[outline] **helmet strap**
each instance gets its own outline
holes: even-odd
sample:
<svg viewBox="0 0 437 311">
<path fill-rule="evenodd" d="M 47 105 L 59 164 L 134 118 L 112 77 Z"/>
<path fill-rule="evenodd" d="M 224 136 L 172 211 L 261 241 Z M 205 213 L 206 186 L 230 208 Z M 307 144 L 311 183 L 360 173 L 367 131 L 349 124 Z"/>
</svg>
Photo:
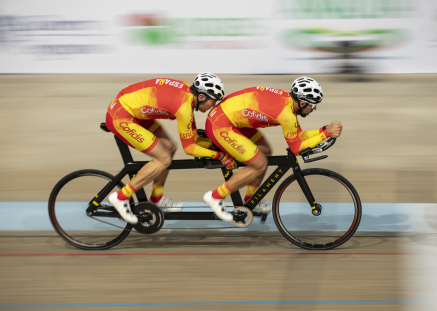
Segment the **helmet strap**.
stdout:
<svg viewBox="0 0 437 311">
<path fill-rule="evenodd" d="M 199 99 L 199 95 L 201 94 L 198 94 L 197 97 L 197 102 L 195 111 L 198 111 L 199 105 L 200 105 L 207 102 L 210 98 L 204 94 L 206 98 L 205 100 L 201 101 Z"/>
<path fill-rule="evenodd" d="M 306 107 L 310 104 L 306 103 L 305 104 L 302 108 L 300 104 L 301 103 L 299 99 L 298 102 L 299 103 L 298 106 L 299 108 L 297 112 L 296 113 L 301 116 L 303 117 L 301 113 L 302 110 L 306 108 Z"/>
</svg>

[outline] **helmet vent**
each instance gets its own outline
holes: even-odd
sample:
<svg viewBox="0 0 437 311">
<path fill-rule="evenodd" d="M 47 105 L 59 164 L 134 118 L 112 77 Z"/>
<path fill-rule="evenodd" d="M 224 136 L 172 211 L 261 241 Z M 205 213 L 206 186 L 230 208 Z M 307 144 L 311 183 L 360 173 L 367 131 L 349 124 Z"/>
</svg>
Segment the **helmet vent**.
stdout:
<svg viewBox="0 0 437 311">
<path fill-rule="evenodd" d="M 291 85 L 291 93 L 297 95 L 298 99 L 314 103 L 320 103 L 323 98 L 323 93 L 322 88 L 319 83 L 315 80 L 309 77 L 305 76 L 301 76 L 294 80 Z"/>
<path fill-rule="evenodd" d="M 193 86 L 197 88 L 197 93 L 202 93 L 213 99 L 217 100 L 221 100 L 224 96 L 224 87 L 222 81 L 215 75 L 211 73 L 205 72 L 197 75 L 193 82 Z"/>
</svg>

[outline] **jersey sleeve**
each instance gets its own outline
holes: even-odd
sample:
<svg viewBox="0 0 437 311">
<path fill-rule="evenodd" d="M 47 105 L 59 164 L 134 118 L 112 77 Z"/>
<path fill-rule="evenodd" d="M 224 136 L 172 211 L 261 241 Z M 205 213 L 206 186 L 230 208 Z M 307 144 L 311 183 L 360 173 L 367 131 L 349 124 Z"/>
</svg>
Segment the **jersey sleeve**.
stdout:
<svg viewBox="0 0 437 311">
<path fill-rule="evenodd" d="M 324 132 L 326 137 L 329 137 L 329 133 L 325 130 L 323 130 L 323 127 L 319 129 L 315 130 L 306 131 L 302 131 L 300 125 L 298 125 L 297 130 L 298 135 L 300 140 L 303 141 L 309 138 L 316 136 L 321 133 Z"/>
<path fill-rule="evenodd" d="M 329 136 L 326 130 L 324 132 L 322 128 L 317 130 L 307 131 L 302 131 L 300 127 L 297 123 L 297 119 L 290 109 L 285 109 L 278 117 L 278 121 L 282 127 L 284 136 L 287 143 L 290 149 L 294 155 L 298 155 L 300 151 L 301 151 L 309 147 L 314 148 L 318 144 Z"/>
<path fill-rule="evenodd" d="M 178 126 L 178 130 L 182 145 L 185 153 L 194 157 L 208 157 L 213 159 L 217 159 L 220 155 L 218 152 L 204 148 L 195 144 L 195 135 L 198 137 L 195 127 L 194 117 L 193 112 L 191 106 L 191 100 L 187 100 L 178 110 L 175 115 L 177 120 Z M 194 124 L 194 130 L 193 127 L 193 122 Z"/>
</svg>

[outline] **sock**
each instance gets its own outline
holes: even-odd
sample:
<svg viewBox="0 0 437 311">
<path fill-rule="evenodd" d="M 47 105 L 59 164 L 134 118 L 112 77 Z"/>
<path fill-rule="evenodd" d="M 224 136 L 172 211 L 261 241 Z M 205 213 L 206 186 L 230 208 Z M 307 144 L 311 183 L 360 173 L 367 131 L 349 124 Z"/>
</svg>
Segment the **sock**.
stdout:
<svg viewBox="0 0 437 311">
<path fill-rule="evenodd" d="M 260 185 L 261 184 L 251 184 L 247 186 L 246 194 L 244 200 L 244 202 L 247 202 L 254 193 L 259 189 Z"/>
<path fill-rule="evenodd" d="M 131 185 L 131 181 L 130 183 L 121 189 L 118 193 L 118 194 L 117 198 L 120 200 L 128 200 L 137 190 Z"/>
<path fill-rule="evenodd" d="M 161 200 L 163 191 L 164 183 L 159 183 L 157 182 L 153 184 L 152 192 L 150 197 L 150 201 L 154 203 L 156 203 L 160 201 Z"/>
<path fill-rule="evenodd" d="M 213 191 L 212 196 L 214 199 L 218 199 L 222 200 L 224 199 L 230 194 L 234 192 L 235 191 L 230 188 L 229 187 L 227 182 L 226 182 L 215 190 Z"/>
</svg>

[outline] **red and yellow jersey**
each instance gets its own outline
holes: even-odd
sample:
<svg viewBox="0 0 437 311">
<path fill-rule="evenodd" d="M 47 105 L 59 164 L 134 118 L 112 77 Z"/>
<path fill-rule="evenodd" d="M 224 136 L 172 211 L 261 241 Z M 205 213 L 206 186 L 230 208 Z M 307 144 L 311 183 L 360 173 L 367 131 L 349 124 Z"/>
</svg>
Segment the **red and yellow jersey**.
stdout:
<svg viewBox="0 0 437 311">
<path fill-rule="evenodd" d="M 249 88 L 233 93 L 226 97 L 220 104 L 224 112 L 235 127 L 240 128 L 248 127 L 251 128 L 263 128 L 281 125 L 283 130 L 284 137 L 292 152 L 296 155 L 302 150 L 308 147 L 313 148 L 323 140 L 329 136 L 326 130 L 321 129 L 309 131 L 302 131 L 298 122 L 296 113 L 293 107 L 293 101 L 290 95 L 287 91 L 260 86 Z"/>
<path fill-rule="evenodd" d="M 217 158 L 217 152 L 206 149 L 195 144 L 195 139 L 198 138 L 193 111 L 193 96 L 187 82 L 164 78 L 159 78 L 132 84 L 120 91 L 113 103 L 117 100 L 123 107 L 127 111 L 135 118 L 144 120 L 159 119 L 176 119 L 178 123 L 178 131 L 185 153 L 197 157 L 204 157 Z"/>
</svg>

